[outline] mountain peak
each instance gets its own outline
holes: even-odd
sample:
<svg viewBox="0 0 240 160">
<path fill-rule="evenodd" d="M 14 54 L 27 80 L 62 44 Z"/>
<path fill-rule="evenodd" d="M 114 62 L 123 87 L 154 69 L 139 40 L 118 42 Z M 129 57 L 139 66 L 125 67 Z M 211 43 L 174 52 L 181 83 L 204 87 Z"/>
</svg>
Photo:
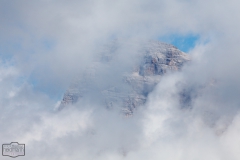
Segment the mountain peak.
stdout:
<svg viewBox="0 0 240 160">
<path fill-rule="evenodd" d="M 108 108 L 118 107 L 127 115 L 131 115 L 137 107 L 143 105 L 146 101 L 147 96 L 160 81 L 162 76 L 170 71 L 180 71 L 184 64 L 190 60 L 190 56 L 176 48 L 175 46 L 157 41 L 150 41 L 145 44 L 138 49 L 139 54 L 136 54 L 140 60 L 136 63 L 131 71 L 126 73 L 124 72 L 120 72 L 120 76 L 118 72 L 113 71 L 111 75 L 118 78 L 118 83 L 108 85 L 101 83 L 101 77 L 107 75 L 102 72 L 104 64 L 112 62 L 116 54 L 113 53 L 120 50 L 116 40 L 112 44 L 107 46 L 101 53 L 98 61 L 93 63 L 86 71 L 86 73 L 70 85 L 69 89 L 65 93 L 59 109 L 66 107 L 68 105 L 77 103 L 80 100 L 85 97 L 89 97 L 94 99 L 98 99 Z M 113 63 L 108 67 L 112 68 Z"/>
</svg>

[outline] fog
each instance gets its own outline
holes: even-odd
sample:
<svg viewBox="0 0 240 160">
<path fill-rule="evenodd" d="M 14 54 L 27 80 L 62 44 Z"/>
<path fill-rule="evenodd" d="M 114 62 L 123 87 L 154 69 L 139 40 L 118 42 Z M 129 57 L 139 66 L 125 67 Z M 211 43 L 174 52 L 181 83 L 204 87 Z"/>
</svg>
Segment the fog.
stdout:
<svg viewBox="0 0 240 160">
<path fill-rule="evenodd" d="M 240 2 L 233 0 L 229 1 L 183 0 L 150 0 L 114 1 L 106 0 L 76 1 L 50 0 L 34 1 L 0 0 L 0 130 L 0 144 L 17 142 L 26 144 L 26 155 L 17 159 L 54 160 L 85 159 L 143 160 L 147 159 L 186 160 L 200 159 L 211 160 L 239 160 L 240 141 L 239 137 L 240 131 L 239 97 L 240 93 L 239 76 L 238 72 L 240 56 L 239 52 L 240 22 L 238 16 Z M 122 42 L 118 51 L 118 56 L 111 67 L 106 67 L 101 70 L 99 81 L 94 81 L 95 85 L 103 86 L 110 83 L 115 85 L 119 80 L 120 76 L 114 76 L 130 71 L 133 64 L 132 60 L 136 56 L 140 45 L 149 40 L 154 40 L 173 35 L 181 36 L 196 35 L 200 36 L 197 43 L 188 53 L 191 57 L 191 63 L 185 65 L 181 72 L 169 73 L 163 76 L 160 82 L 148 96 L 146 104 L 139 107 L 132 117 L 126 117 L 116 109 L 108 110 L 101 104 L 94 100 L 84 99 L 60 111 L 56 111 L 64 93 L 75 77 L 82 75 L 98 56 L 104 45 L 116 39 Z M 191 95 L 191 103 L 187 106 L 182 106 L 179 95 L 182 91 L 188 91 Z M 1 155 L 1 159 L 9 159 Z"/>
</svg>

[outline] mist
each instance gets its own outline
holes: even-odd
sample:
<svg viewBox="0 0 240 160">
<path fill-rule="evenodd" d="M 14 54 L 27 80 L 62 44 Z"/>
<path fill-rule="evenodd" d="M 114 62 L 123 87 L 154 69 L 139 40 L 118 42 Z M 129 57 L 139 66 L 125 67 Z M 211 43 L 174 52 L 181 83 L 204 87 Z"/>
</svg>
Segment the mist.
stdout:
<svg viewBox="0 0 240 160">
<path fill-rule="evenodd" d="M 81 159 L 108 159 L 121 160 L 166 159 L 187 160 L 200 159 L 211 160 L 240 159 L 239 150 L 240 119 L 239 108 L 240 102 L 239 97 L 240 93 L 239 76 L 238 72 L 240 56 L 239 52 L 240 22 L 238 16 L 240 2 L 233 0 L 229 1 L 183 0 L 153 0 L 111 1 L 107 0 L 75 1 L 52 0 L 34 1 L 0 0 L 0 144 L 15 142 L 24 143 L 26 147 L 26 155 L 17 159 L 56 160 Z M 116 108 L 109 110 L 95 99 L 83 98 L 75 104 L 58 111 L 56 109 L 62 99 L 64 93 L 75 78 L 82 75 L 96 60 L 104 46 L 117 39 L 121 44 L 117 51 L 117 56 L 110 67 L 102 66 L 99 72 L 99 80 L 94 81 L 93 86 L 103 86 L 118 83 L 122 74 L 131 70 L 137 60 L 138 51 L 142 44 L 150 40 L 156 40 L 173 35 L 181 36 L 196 35 L 200 38 L 188 53 L 191 57 L 191 62 L 185 65 L 180 72 L 169 73 L 163 76 L 160 82 L 148 96 L 146 104 L 138 108 L 132 117 L 126 117 Z M 190 102 L 187 106 L 183 106 L 180 95 L 184 91 L 190 94 Z M 8 159 L 2 155 L 1 159 Z"/>
</svg>

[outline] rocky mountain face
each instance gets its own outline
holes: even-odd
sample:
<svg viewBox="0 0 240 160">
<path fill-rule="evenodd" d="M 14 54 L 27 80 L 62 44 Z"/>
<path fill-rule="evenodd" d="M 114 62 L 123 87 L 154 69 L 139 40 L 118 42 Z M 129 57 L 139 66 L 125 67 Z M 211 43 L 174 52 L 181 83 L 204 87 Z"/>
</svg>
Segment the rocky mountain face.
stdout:
<svg viewBox="0 0 240 160">
<path fill-rule="evenodd" d="M 121 71 L 120 77 L 118 72 L 115 77 L 119 79 L 118 83 L 106 85 L 106 83 L 101 83 L 101 76 L 106 76 L 100 73 L 104 65 L 108 65 L 110 70 L 112 64 L 114 64 L 110 62 L 114 61 L 115 53 L 118 49 L 117 44 L 115 43 L 109 46 L 103 51 L 101 52 L 100 56 L 97 61 L 92 64 L 86 71 L 86 73 L 72 83 L 69 88 L 64 95 L 59 110 L 65 107 L 68 105 L 76 103 L 81 99 L 85 97 L 91 97 L 92 101 L 99 99 L 107 108 L 120 107 L 123 112 L 127 115 L 131 115 L 137 107 L 143 105 L 146 101 L 147 96 L 160 81 L 162 76 L 166 73 L 172 71 L 180 71 L 184 64 L 191 60 L 189 56 L 172 45 L 164 43 L 157 41 L 151 41 L 142 46 L 137 55 L 139 59 L 133 66 L 131 71 L 127 73 Z"/>
</svg>

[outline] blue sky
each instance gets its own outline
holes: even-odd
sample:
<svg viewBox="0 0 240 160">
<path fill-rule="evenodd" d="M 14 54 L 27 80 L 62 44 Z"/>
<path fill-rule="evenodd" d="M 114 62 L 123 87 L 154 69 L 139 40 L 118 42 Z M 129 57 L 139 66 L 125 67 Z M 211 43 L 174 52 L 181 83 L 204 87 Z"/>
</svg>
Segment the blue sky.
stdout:
<svg viewBox="0 0 240 160">
<path fill-rule="evenodd" d="M 174 34 L 172 35 L 166 36 L 159 38 L 159 40 L 164 42 L 172 44 L 182 51 L 187 52 L 194 48 L 194 47 L 196 44 L 196 43 L 199 39 L 199 35 L 195 35 L 191 34 L 187 35 L 178 35 Z"/>
</svg>

